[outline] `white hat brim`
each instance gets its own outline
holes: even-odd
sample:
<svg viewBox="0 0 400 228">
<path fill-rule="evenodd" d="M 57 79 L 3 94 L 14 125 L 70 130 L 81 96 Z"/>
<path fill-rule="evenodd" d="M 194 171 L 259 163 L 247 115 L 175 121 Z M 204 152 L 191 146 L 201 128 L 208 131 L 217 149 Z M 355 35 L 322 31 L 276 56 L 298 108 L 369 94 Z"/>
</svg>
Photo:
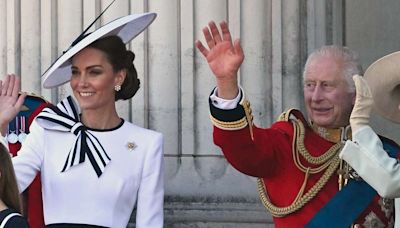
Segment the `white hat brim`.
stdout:
<svg viewBox="0 0 400 228">
<path fill-rule="evenodd" d="M 400 112 L 399 108 L 400 100 L 400 51 L 398 51 L 387 55 L 379 59 L 370 65 L 365 72 L 364 77 L 368 84 L 371 90 L 372 95 L 374 100 L 374 106 L 373 108 L 375 112 L 387 119 L 400 124 Z"/>
<path fill-rule="evenodd" d="M 70 59 L 81 50 L 100 38 L 113 35 L 119 36 L 125 44 L 129 42 L 149 26 L 153 22 L 156 17 L 156 13 L 145 13 L 141 14 L 135 14 L 122 17 L 108 23 L 99 28 L 85 37 L 76 44 L 72 46 L 54 62 L 42 76 L 42 86 L 45 88 L 52 88 L 63 84 L 69 81 L 71 77 L 71 64 Z"/>
</svg>

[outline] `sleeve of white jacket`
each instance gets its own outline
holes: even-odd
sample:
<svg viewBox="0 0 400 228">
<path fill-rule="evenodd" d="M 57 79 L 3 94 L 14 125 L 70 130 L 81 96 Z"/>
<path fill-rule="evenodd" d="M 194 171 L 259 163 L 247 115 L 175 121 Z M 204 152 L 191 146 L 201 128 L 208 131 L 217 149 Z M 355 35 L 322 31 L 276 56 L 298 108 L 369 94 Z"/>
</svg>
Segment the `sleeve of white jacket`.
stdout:
<svg viewBox="0 0 400 228">
<path fill-rule="evenodd" d="M 22 192 L 28 187 L 35 177 L 38 172 L 40 171 L 43 159 L 43 155 L 44 141 L 45 138 L 44 133 L 44 129 L 38 125 L 36 121 L 33 121 L 30 127 L 30 132 L 23 143 L 22 148 L 18 151 L 18 155 L 12 158 L 12 160 L 20 192 Z"/>
<path fill-rule="evenodd" d="M 164 194 L 164 173 L 163 150 L 163 136 L 158 132 L 156 139 L 145 158 L 142 176 L 138 193 L 136 223 L 136 228 L 145 228 L 149 227 L 156 228 L 162 228 L 164 220 L 163 210 Z"/>
<path fill-rule="evenodd" d="M 371 186 L 377 191 L 380 196 L 387 198 L 395 198 L 400 197 L 400 166 L 396 158 L 391 158 L 383 148 L 382 142 L 372 129 L 368 126 L 364 126 L 353 134 L 353 141 L 347 141 L 342 151 L 340 152 L 339 157 L 343 159 Z"/>
</svg>

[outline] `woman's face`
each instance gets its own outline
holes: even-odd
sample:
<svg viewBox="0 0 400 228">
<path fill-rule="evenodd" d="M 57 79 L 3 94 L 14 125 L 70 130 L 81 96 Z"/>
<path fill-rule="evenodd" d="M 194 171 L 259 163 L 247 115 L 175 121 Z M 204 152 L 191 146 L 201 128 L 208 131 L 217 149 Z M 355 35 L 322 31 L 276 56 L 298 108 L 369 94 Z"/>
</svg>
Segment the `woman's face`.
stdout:
<svg viewBox="0 0 400 228">
<path fill-rule="evenodd" d="M 104 52 L 94 48 L 89 47 L 82 50 L 75 55 L 72 59 L 71 73 L 72 73 L 70 85 L 83 113 L 84 112 L 90 110 L 102 110 L 110 108 L 115 108 L 115 93 L 114 88 L 116 84 L 121 85 L 125 76 L 124 71 L 114 72 L 112 66 L 108 60 Z"/>
</svg>

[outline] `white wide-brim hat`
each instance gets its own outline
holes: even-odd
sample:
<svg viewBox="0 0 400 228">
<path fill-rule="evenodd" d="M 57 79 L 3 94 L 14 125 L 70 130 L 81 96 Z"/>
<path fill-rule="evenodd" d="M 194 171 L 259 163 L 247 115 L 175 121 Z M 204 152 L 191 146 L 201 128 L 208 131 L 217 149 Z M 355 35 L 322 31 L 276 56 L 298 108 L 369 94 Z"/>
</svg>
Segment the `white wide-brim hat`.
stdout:
<svg viewBox="0 0 400 228">
<path fill-rule="evenodd" d="M 369 66 L 365 72 L 364 77 L 368 84 L 371 90 L 372 95 L 374 100 L 374 112 L 393 122 L 400 123 L 400 112 L 399 108 L 400 100 L 400 51 L 398 51 L 387 55 L 379 59 Z"/>
<path fill-rule="evenodd" d="M 114 35 L 119 36 L 125 44 L 129 42 L 148 27 L 153 22 L 156 17 L 156 13 L 144 13 L 142 14 L 134 14 L 122 17 L 108 23 L 104 25 L 88 35 L 72 46 L 57 59 L 45 72 L 42 76 L 42 84 L 44 88 L 53 88 L 69 81 L 71 77 L 71 63 L 70 58 L 93 42 L 103 37 Z"/>
</svg>

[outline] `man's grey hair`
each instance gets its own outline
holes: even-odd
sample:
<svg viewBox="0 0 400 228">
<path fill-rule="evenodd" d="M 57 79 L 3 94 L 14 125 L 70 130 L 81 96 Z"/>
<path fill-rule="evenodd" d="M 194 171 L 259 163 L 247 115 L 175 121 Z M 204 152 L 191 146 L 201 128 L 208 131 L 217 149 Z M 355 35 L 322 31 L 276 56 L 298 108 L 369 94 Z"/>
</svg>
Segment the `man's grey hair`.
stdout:
<svg viewBox="0 0 400 228">
<path fill-rule="evenodd" d="M 344 66 L 343 67 L 343 74 L 349 86 L 350 92 L 355 92 L 355 85 L 352 76 L 356 74 L 362 75 L 363 74 L 361 65 L 360 65 L 358 57 L 356 53 L 349 48 L 340 46 L 331 45 L 329 46 L 324 46 L 312 52 L 309 56 L 306 62 L 303 73 L 303 82 L 308 71 L 310 63 L 315 59 L 322 57 L 332 57 L 339 60 L 343 61 Z"/>
</svg>

